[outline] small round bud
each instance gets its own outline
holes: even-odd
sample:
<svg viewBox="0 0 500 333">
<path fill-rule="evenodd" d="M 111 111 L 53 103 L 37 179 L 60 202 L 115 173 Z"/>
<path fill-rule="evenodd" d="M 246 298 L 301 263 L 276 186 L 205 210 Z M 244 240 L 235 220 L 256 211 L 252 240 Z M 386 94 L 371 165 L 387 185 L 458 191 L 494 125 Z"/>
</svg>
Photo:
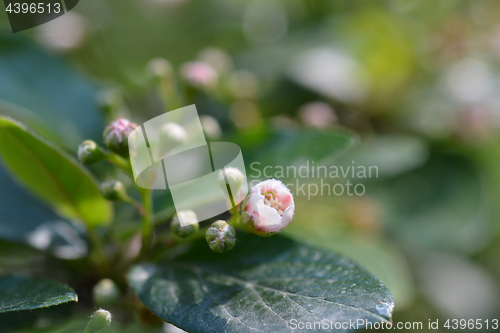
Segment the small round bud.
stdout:
<svg viewBox="0 0 500 333">
<path fill-rule="evenodd" d="M 239 99 L 253 99 L 257 97 L 259 93 L 259 83 L 256 77 L 250 72 L 242 70 L 231 72 L 226 83 L 228 91 L 236 98 Z"/>
<path fill-rule="evenodd" d="M 337 122 L 337 117 L 332 107 L 326 103 L 320 102 L 312 102 L 304 105 L 299 109 L 299 116 L 303 123 L 308 126 L 317 128 L 321 129 L 330 127 Z"/>
<path fill-rule="evenodd" d="M 94 287 L 92 291 L 93 299 L 95 304 L 101 306 L 105 306 L 117 304 L 120 296 L 120 292 L 116 284 L 110 279 L 105 278 L 99 281 Z"/>
<path fill-rule="evenodd" d="M 267 237 L 271 236 L 287 227 L 293 217 L 294 211 L 294 202 L 293 197 L 289 189 L 280 181 L 273 179 L 269 179 L 258 184 L 253 188 L 251 192 L 243 202 L 241 206 L 241 226 L 243 230 L 253 233 L 259 236 Z"/>
<path fill-rule="evenodd" d="M 116 153 L 125 157 L 129 155 L 128 137 L 137 126 L 136 124 L 126 119 L 120 118 L 112 123 L 112 124 L 105 128 L 103 135 L 106 146 L 111 150 Z"/>
<path fill-rule="evenodd" d="M 116 201 L 120 200 L 127 201 L 128 197 L 124 185 L 119 181 L 115 180 L 111 180 L 101 184 L 101 191 L 103 196 L 107 199 L 112 201 Z"/>
<path fill-rule="evenodd" d="M 226 178 L 231 190 L 234 196 L 236 194 L 242 185 L 245 178 L 241 171 L 239 169 L 232 167 L 226 167 L 221 170 L 218 175 L 218 181 L 223 190 L 226 190 Z"/>
<path fill-rule="evenodd" d="M 85 164 L 93 164 L 98 162 L 104 159 L 104 154 L 100 147 L 92 140 L 84 140 L 78 149 L 78 157 L 81 162 Z"/>
<path fill-rule="evenodd" d="M 124 104 L 122 95 L 120 91 L 114 88 L 109 88 L 104 90 L 99 93 L 97 102 L 99 106 L 107 117 L 112 117 L 118 113 L 120 109 L 122 109 Z"/>
<path fill-rule="evenodd" d="M 200 120 L 202 127 L 202 128 L 206 136 L 211 139 L 215 139 L 219 138 L 222 134 L 222 131 L 220 126 L 218 122 L 214 117 L 207 115 L 202 115 L 200 116 Z"/>
<path fill-rule="evenodd" d="M 67 12 L 64 16 L 57 19 L 49 21 L 42 26 L 36 27 L 34 37 L 46 48 L 57 53 L 65 53 L 79 49 L 84 45 L 85 41 L 89 35 L 90 29 L 90 25 L 86 17 L 73 11 L 71 12 Z M 31 13 L 37 12 L 36 10 Z"/>
<path fill-rule="evenodd" d="M 85 329 L 84 333 L 96 333 L 101 332 L 111 324 L 112 316 L 110 312 L 106 310 L 102 309 L 98 309 L 100 310 L 95 311 L 87 325 Z"/>
<path fill-rule="evenodd" d="M 234 66 L 233 62 L 230 56 L 227 52 L 222 49 L 217 48 L 213 47 L 209 47 L 201 51 L 198 56 L 199 60 L 208 64 L 213 68 L 219 73 L 226 73 L 230 71 Z"/>
<path fill-rule="evenodd" d="M 163 58 L 155 58 L 151 60 L 150 60 L 147 66 L 148 73 L 156 80 L 160 80 L 164 78 L 169 78 L 173 77 L 174 73 L 174 69 L 169 61 Z"/>
<path fill-rule="evenodd" d="M 161 156 L 165 156 L 171 151 L 187 140 L 187 133 L 183 127 L 175 123 L 170 122 L 165 124 L 161 127 L 159 136 L 160 144 Z"/>
<path fill-rule="evenodd" d="M 218 75 L 216 71 L 207 63 L 200 61 L 194 62 L 189 62 L 182 65 L 181 70 L 181 75 L 184 80 L 189 84 L 198 88 L 208 88 L 212 87 L 216 84 L 218 79 Z"/>
<path fill-rule="evenodd" d="M 221 220 L 220 220 L 213 223 L 206 233 L 205 237 L 208 244 L 210 248 L 213 252 L 220 253 L 225 252 L 231 250 L 235 246 L 236 240 L 236 236 L 235 229 L 226 222 Z"/>
<path fill-rule="evenodd" d="M 171 225 L 171 230 L 173 234 L 181 238 L 187 237 L 193 234 L 199 230 L 199 225 L 197 217 L 195 212 L 188 210 L 184 211 L 181 211 L 176 214 L 173 219 Z M 189 223 L 189 225 L 181 226 L 180 221 L 181 219 L 185 223 Z"/>
</svg>

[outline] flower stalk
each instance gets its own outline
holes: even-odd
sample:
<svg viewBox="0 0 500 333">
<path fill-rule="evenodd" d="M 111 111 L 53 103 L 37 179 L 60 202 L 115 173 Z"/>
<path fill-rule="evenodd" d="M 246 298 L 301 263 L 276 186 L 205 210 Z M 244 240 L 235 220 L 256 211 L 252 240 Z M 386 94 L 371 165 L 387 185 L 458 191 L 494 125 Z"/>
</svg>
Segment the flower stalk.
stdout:
<svg viewBox="0 0 500 333">
<path fill-rule="evenodd" d="M 147 189 L 139 188 L 139 192 L 141 197 L 142 203 L 143 212 L 142 219 L 142 245 L 140 253 L 141 256 L 144 256 L 150 251 L 152 242 L 153 222 L 153 203 L 151 190 Z"/>
</svg>

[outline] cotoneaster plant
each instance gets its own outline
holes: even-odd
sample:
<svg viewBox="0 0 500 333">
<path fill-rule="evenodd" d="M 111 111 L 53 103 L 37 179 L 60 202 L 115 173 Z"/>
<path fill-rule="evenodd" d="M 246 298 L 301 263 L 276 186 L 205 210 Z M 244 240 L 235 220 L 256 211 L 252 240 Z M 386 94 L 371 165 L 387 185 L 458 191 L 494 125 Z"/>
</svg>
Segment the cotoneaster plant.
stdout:
<svg viewBox="0 0 500 333">
<path fill-rule="evenodd" d="M 0 116 L 0 156 L 3 163 L 17 181 L 39 198 L 65 222 L 65 227 L 79 231 L 85 235 L 79 244 L 82 249 L 76 261 L 67 250 L 54 253 L 42 231 L 31 236 L 37 241 L 30 244 L 62 260 L 62 269 L 69 272 L 64 279 L 57 271 L 46 271 L 41 278 L 37 274 L 15 275 L 4 274 L 0 278 L 0 313 L 36 309 L 78 300 L 75 289 L 86 293 L 86 301 L 78 305 L 72 316 L 81 316 L 82 327 L 71 331 L 92 332 L 120 331 L 125 327 L 139 326 L 141 331 L 156 332 L 166 322 L 189 332 L 274 332 L 292 332 L 291 323 L 322 323 L 323 327 L 311 326 L 311 331 L 347 332 L 362 329 L 369 323 L 390 322 L 393 308 L 393 298 L 382 282 L 354 261 L 340 254 L 293 240 L 282 235 L 282 231 L 293 222 L 294 210 L 299 210 L 289 189 L 280 180 L 270 179 L 258 183 L 247 194 L 242 190 L 243 174 L 237 168 L 227 168 L 218 177 L 221 186 L 233 189 L 240 204 L 229 211 L 224 219 L 197 222 L 196 214 L 191 211 L 176 211 L 171 207 L 156 209 L 152 190 L 135 187 L 128 153 L 128 136 L 137 126 L 132 120 L 115 117 L 103 131 L 103 145 L 87 139 L 78 147 L 78 160 L 16 120 Z M 157 59 L 148 66 L 157 85 L 171 105 L 182 106 L 172 66 L 166 61 Z M 194 63 L 183 67 L 184 81 L 204 91 L 217 91 L 217 76 L 204 64 Z M 187 134 L 174 122 L 162 129 L 162 146 L 175 147 Z M 285 151 L 285 144 L 269 145 L 254 157 L 277 156 Z M 182 220 L 194 222 L 182 227 L 178 219 L 182 214 Z M 356 326 L 334 325 L 346 322 L 358 322 Z M 110 104 L 106 109 L 117 109 Z"/>
</svg>

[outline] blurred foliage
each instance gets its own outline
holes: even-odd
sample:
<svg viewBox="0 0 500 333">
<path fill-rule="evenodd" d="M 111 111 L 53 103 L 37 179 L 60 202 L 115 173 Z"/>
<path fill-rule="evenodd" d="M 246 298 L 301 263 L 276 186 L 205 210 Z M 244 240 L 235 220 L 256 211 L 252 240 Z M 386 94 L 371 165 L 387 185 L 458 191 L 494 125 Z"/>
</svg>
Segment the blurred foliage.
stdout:
<svg viewBox="0 0 500 333">
<path fill-rule="evenodd" d="M 214 46 L 230 54 L 230 63 L 219 73 L 222 81 L 235 88 L 230 74 L 243 70 L 251 73 L 257 83 L 256 93 L 243 97 L 221 88 L 217 93 L 185 89 L 186 102 L 197 104 L 199 112 L 216 118 L 226 139 L 242 146 L 247 167 L 256 160 L 273 165 L 299 164 L 310 158 L 328 165 L 378 165 L 378 178 L 357 180 L 366 185 L 365 197 L 297 197 L 296 216 L 286 233 L 316 245 L 344 252 L 381 278 L 395 297 L 394 321 L 424 321 L 453 317 L 476 318 L 480 307 L 485 315 L 499 315 L 500 251 L 500 170 L 497 165 L 500 160 L 500 2 L 495 0 L 473 1 L 396 0 L 342 2 L 314 0 L 107 0 L 82 0 L 75 10 L 84 21 L 79 40 L 62 47 L 50 40 L 45 26 L 11 36 L 5 14 L 0 13 L 0 25 L 5 30 L 0 37 L 0 113 L 16 117 L 73 153 L 83 138 L 98 139 L 104 123 L 95 102 L 98 88 L 114 87 L 122 91 L 128 107 L 118 111 L 139 123 L 164 111 L 145 67 L 149 60 L 163 56 L 177 68 L 183 63 L 202 58 L 204 49 Z M 28 232 L 45 222 L 60 221 L 58 217 L 9 178 L 0 168 L 1 236 L 12 240 L 26 240 Z M 298 112 L 302 104 L 322 100 L 334 109 L 339 126 L 359 135 L 360 144 L 339 157 L 341 151 L 332 151 L 332 143 L 353 144 L 329 129 L 311 129 Z M 167 193 L 155 199 L 162 208 L 171 207 L 171 197 Z M 98 177 L 105 178 L 111 171 L 96 166 Z M 7 223 L 20 216 L 24 230 Z M 15 204 L 21 201 L 31 209 L 27 210 Z"/>
</svg>

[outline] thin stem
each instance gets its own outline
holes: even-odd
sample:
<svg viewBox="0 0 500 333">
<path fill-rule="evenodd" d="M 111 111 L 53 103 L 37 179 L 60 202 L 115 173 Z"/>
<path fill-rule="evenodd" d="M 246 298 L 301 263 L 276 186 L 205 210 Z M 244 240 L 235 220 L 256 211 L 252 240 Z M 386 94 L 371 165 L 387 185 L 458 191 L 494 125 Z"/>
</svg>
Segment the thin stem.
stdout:
<svg viewBox="0 0 500 333">
<path fill-rule="evenodd" d="M 134 207 L 142 217 L 145 213 L 145 210 L 142 204 L 133 198 L 127 195 L 126 197 L 122 199 L 123 201 L 124 202 Z"/>
<path fill-rule="evenodd" d="M 142 202 L 142 206 L 144 210 L 144 214 L 142 216 L 142 242 L 141 255 L 144 255 L 148 253 L 151 247 L 152 236 L 153 226 L 153 207 L 152 194 L 150 189 L 146 189 L 140 188 L 139 191 L 141 196 Z"/>
<path fill-rule="evenodd" d="M 133 180 L 134 182 L 132 169 L 130 164 L 127 160 L 116 154 L 108 151 L 105 151 L 104 153 L 106 157 L 107 161 L 113 164 L 118 167 Z"/>
<path fill-rule="evenodd" d="M 231 217 L 227 224 L 229 224 L 235 228 L 239 227 L 239 224 L 240 220 L 239 215 L 238 206 L 236 206 L 230 209 Z"/>
<path fill-rule="evenodd" d="M 103 251 L 103 245 L 99 237 L 96 232 L 95 228 L 88 228 L 88 235 L 91 245 L 91 254 L 90 256 L 102 276 L 106 275 L 108 266 L 107 259 Z"/>
</svg>

